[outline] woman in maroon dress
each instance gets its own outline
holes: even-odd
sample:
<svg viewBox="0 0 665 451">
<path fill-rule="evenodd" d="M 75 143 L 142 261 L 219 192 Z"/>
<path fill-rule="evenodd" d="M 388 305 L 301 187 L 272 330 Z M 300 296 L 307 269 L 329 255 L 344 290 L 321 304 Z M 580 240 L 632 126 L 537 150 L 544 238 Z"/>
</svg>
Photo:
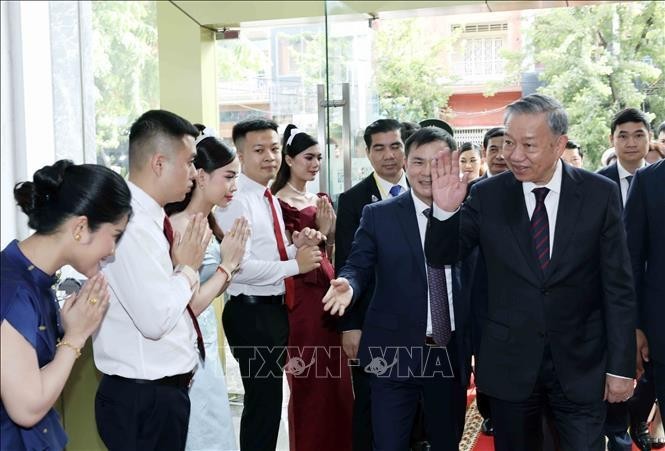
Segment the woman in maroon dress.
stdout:
<svg viewBox="0 0 665 451">
<path fill-rule="evenodd" d="M 290 124 L 285 131 L 283 139 L 283 157 L 281 166 L 271 190 L 279 199 L 282 208 L 287 234 L 309 227 L 321 231 L 327 238 L 320 268 L 295 277 L 295 305 L 289 313 L 289 359 L 285 369 L 291 390 L 289 405 L 289 434 L 291 451 L 327 450 L 342 451 L 351 450 L 351 424 L 353 397 L 347 359 L 340 346 L 340 339 L 335 319 L 323 310 L 322 299 L 329 286 L 329 282 L 334 276 L 334 269 L 327 255 L 332 255 L 334 240 L 335 215 L 329 196 L 323 193 L 315 194 L 307 192 L 306 183 L 314 179 L 320 170 L 321 152 L 316 141 L 310 136 Z"/>
</svg>

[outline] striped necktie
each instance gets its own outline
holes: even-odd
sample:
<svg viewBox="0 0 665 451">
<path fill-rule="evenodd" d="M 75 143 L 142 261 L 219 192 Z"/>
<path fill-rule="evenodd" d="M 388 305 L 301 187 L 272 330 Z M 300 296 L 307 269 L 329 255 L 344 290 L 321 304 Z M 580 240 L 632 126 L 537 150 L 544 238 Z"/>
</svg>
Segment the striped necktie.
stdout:
<svg viewBox="0 0 665 451">
<path fill-rule="evenodd" d="M 532 190 L 536 199 L 536 206 L 531 218 L 531 227 L 532 241 L 541 271 L 545 272 L 550 261 L 549 221 L 544 202 L 546 197 L 549 192 L 549 188 L 536 188 Z"/>
</svg>

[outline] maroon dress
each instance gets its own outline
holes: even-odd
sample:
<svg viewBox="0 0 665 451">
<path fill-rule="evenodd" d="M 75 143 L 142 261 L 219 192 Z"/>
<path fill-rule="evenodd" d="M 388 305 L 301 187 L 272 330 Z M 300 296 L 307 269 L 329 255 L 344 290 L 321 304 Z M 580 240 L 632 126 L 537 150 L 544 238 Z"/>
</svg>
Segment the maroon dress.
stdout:
<svg viewBox="0 0 665 451">
<path fill-rule="evenodd" d="M 289 403 L 289 437 L 291 451 L 342 451 L 351 450 L 351 438 L 353 398 L 349 366 L 342 348 L 335 318 L 323 310 L 322 299 L 330 286 L 329 282 L 334 276 L 334 269 L 324 250 L 324 257 L 321 267 L 308 273 L 295 276 L 295 305 L 289 313 L 289 358 L 285 369 L 291 392 Z M 299 210 L 280 200 L 286 228 L 289 232 L 299 231 L 306 227 L 316 228 L 316 205 Z M 325 193 L 318 197 L 328 197 Z"/>
</svg>

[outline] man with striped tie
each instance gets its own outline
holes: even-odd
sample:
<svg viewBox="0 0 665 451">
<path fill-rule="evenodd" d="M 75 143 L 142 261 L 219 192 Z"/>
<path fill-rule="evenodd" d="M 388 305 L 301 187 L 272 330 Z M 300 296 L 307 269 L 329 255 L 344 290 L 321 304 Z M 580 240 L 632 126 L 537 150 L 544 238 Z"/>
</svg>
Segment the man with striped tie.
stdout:
<svg viewBox="0 0 665 451">
<path fill-rule="evenodd" d="M 431 268 L 426 265 L 423 247 L 431 202 L 431 161 L 438 150 L 457 148 L 454 139 L 445 131 L 432 127 L 425 127 L 415 132 L 406 142 L 406 173 L 411 189 L 397 197 L 365 206 L 349 257 L 323 300 L 324 308 L 334 314 L 342 314 L 352 301 L 357 303 L 375 275 L 375 285 L 363 324 L 358 356 L 362 367 L 369 375 L 373 437 L 373 450 L 408 450 L 414 417 L 421 397 L 423 404 L 426 438 L 432 451 L 457 451 L 463 430 L 466 401 L 466 387 L 470 371 L 469 309 L 462 301 L 465 297 L 458 267 Z"/>
<path fill-rule="evenodd" d="M 455 262 L 476 246 L 483 252 L 487 266 L 489 295 L 486 320 L 481 338 L 476 383 L 490 398 L 495 430 L 495 446 L 498 451 L 534 450 L 542 447 L 541 418 L 544 408 L 551 411 L 563 451 L 605 449 L 603 430 L 605 402 L 622 402 L 632 395 L 636 365 L 636 306 L 625 234 L 621 221 L 621 205 L 617 185 L 596 174 L 569 166 L 560 160 L 567 141 L 567 115 L 558 101 L 535 93 L 507 106 L 504 122 L 506 129 L 503 153 L 510 170 L 473 187 L 466 202 L 467 179 L 460 179 L 457 155 L 441 151 L 437 156 L 432 175 L 434 207 L 425 245 L 428 263 L 438 267 Z"/>
</svg>

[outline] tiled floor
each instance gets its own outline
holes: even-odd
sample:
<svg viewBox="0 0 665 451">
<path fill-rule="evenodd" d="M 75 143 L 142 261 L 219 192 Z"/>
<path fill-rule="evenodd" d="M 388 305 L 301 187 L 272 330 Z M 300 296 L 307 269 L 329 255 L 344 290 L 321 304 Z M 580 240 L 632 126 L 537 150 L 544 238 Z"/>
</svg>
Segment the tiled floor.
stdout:
<svg viewBox="0 0 665 451">
<path fill-rule="evenodd" d="M 239 368 L 237 363 L 233 357 L 227 344 L 225 342 L 225 350 L 226 362 L 225 369 L 227 389 L 228 389 L 234 426 L 234 430 L 236 435 L 236 442 L 238 442 L 240 427 L 240 420 L 242 412 L 242 397 L 244 393 Z M 289 389 L 285 377 L 283 387 L 283 396 L 282 417 L 276 451 L 289 451 L 288 432 L 288 419 L 287 408 L 289 396 Z"/>
</svg>

